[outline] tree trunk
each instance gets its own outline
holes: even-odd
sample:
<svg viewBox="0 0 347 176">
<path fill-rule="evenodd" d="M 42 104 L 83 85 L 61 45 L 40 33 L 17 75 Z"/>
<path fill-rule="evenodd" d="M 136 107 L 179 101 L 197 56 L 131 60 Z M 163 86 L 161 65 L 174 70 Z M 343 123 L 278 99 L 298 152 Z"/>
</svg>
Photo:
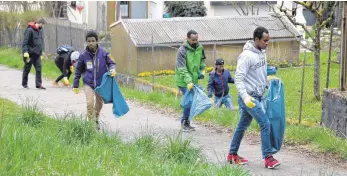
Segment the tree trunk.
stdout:
<svg viewBox="0 0 347 176">
<path fill-rule="evenodd" d="M 319 19 L 317 19 L 316 22 L 316 30 L 315 43 L 314 47 L 315 51 L 314 56 L 314 95 L 317 100 L 321 100 L 320 91 L 320 38 L 321 28 L 318 26 L 321 24 Z"/>
<path fill-rule="evenodd" d="M 13 41 L 14 43 L 13 38 L 13 32 L 11 30 L 11 28 L 10 30 L 7 26 L 6 29 L 8 36 L 10 46 L 8 47 L 13 47 Z"/>
</svg>

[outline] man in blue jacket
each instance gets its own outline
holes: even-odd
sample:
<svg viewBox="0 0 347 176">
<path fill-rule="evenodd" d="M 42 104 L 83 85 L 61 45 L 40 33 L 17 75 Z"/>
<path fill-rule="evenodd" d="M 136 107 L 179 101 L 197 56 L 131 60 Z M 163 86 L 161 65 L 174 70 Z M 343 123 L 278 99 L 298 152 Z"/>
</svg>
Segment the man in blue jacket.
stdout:
<svg viewBox="0 0 347 176">
<path fill-rule="evenodd" d="M 209 74 L 208 89 L 208 97 L 212 99 L 212 93 L 214 94 L 215 98 L 214 97 L 214 102 L 215 106 L 220 108 L 223 104 L 228 108 L 228 109 L 233 110 L 233 106 L 231 98 L 229 94 L 229 88 L 228 83 L 234 83 L 234 79 L 232 78 L 230 73 L 229 71 L 224 69 L 224 60 L 220 58 L 215 61 L 215 69 Z"/>
<path fill-rule="evenodd" d="M 110 58 L 109 53 L 103 48 L 98 45 L 98 34 L 94 31 L 87 31 L 86 38 L 87 46 L 78 59 L 73 86 L 73 90 L 75 94 L 79 94 L 79 81 L 82 74 L 83 76 L 84 89 L 87 103 L 87 119 L 95 121 L 98 129 L 99 129 L 99 116 L 103 105 L 103 101 L 100 95 L 96 94 L 94 89 L 101 84 L 102 78 L 105 73 L 109 71 L 113 78 L 116 74 L 114 61 Z"/>
</svg>

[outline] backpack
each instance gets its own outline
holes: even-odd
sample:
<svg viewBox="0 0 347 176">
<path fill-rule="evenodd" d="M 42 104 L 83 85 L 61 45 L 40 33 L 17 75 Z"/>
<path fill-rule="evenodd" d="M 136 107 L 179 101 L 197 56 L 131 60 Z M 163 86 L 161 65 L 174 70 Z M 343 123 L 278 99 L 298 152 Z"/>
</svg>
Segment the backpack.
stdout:
<svg viewBox="0 0 347 176">
<path fill-rule="evenodd" d="M 56 49 L 57 54 L 62 54 L 67 53 L 72 50 L 73 50 L 73 47 L 69 45 L 63 45 L 59 47 Z"/>
</svg>

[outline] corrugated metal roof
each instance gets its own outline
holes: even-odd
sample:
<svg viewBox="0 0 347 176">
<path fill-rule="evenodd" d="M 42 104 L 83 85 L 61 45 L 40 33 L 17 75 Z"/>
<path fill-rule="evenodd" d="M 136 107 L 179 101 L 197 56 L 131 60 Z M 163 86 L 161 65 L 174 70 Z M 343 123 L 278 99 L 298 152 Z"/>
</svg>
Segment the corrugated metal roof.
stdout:
<svg viewBox="0 0 347 176">
<path fill-rule="evenodd" d="M 227 17 L 192 17 L 176 18 L 154 19 L 126 19 L 122 21 L 127 31 L 130 35 L 136 46 L 146 46 L 151 45 L 152 34 L 155 45 L 156 44 L 176 44 L 181 43 L 185 40 L 187 32 L 192 29 L 198 32 L 199 36 L 199 41 L 203 43 L 210 42 L 214 42 L 235 43 L 235 41 L 243 41 L 252 39 L 255 28 L 259 26 L 262 26 L 268 29 L 272 39 L 294 39 L 300 35 L 294 27 L 288 20 L 284 19 L 283 20 L 288 29 L 286 29 L 280 20 L 272 16 L 229 16 Z"/>
<path fill-rule="evenodd" d="M 233 5 L 247 5 L 248 2 L 248 4 L 257 5 L 267 5 L 267 3 L 272 4 L 277 4 L 277 1 L 210 1 L 210 5 L 214 6 L 218 6 Z"/>
</svg>

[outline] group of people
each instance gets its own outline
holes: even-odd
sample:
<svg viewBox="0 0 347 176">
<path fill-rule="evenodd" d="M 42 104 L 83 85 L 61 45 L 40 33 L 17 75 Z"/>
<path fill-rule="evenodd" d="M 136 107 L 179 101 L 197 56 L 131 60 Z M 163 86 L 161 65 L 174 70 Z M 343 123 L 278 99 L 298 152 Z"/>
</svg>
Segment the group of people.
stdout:
<svg viewBox="0 0 347 176">
<path fill-rule="evenodd" d="M 240 118 L 232 139 L 229 152 L 227 159 L 231 164 L 246 164 L 248 160 L 238 155 L 238 151 L 243 137 L 246 130 L 249 126 L 254 118 L 260 126 L 261 134 L 262 156 L 265 162 L 265 167 L 270 169 L 275 168 L 281 163 L 273 157 L 271 151 L 270 128 L 270 122 L 262 108 L 261 102 L 269 79 L 278 79 L 273 76 L 267 76 L 267 70 L 266 49 L 270 38 L 269 31 L 263 27 L 257 27 L 253 34 L 253 40 L 248 41 L 244 46 L 243 51 L 239 56 L 237 60 L 237 65 L 234 80 L 228 70 L 224 69 L 224 60 L 220 58 L 215 60 L 215 67 L 213 71 L 209 73 L 208 88 L 208 97 L 212 98 L 214 93 L 214 102 L 217 107 L 224 105 L 231 110 L 233 109 L 228 83 L 235 83 L 238 93 L 238 99 Z M 184 94 L 188 91 L 191 91 L 194 85 L 198 83 L 198 79 L 202 79 L 205 77 L 200 75 L 205 72 L 205 55 L 203 46 L 198 41 L 198 33 L 192 30 L 187 33 L 187 39 L 178 50 L 175 72 L 175 77 L 176 83 L 180 91 Z M 194 131 L 195 129 L 191 124 L 188 118 L 190 112 L 190 108 L 184 108 L 181 120 L 182 131 Z"/>
<path fill-rule="evenodd" d="M 70 85 L 69 78 L 75 70 L 75 76 L 73 84 L 73 92 L 77 95 L 79 92 L 79 85 L 81 76 L 83 77 L 84 89 L 87 102 L 87 119 L 94 121 L 99 129 L 99 117 L 103 104 L 103 99 L 93 90 L 100 85 L 102 80 L 102 76 L 109 71 L 113 78 L 116 74 L 116 64 L 110 57 L 109 53 L 105 49 L 98 45 L 98 34 L 92 30 L 87 32 L 85 39 L 87 46 L 81 54 L 77 51 L 74 51 L 72 47 L 66 46 L 62 46 L 57 49 L 58 56 L 55 59 L 55 63 L 62 73 L 52 84 L 57 87 L 59 81 L 62 79 L 65 86 Z M 42 68 L 41 61 L 44 49 L 43 27 L 46 22 L 42 17 L 34 22 L 29 22 L 25 32 L 22 47 L 24 66 L 22 80 L 22 84 L 23 88 L 29 89 L 28 84 L 28 75 L 31 69 L 32 65 L 34 65 L 36 72 L 36 78 L 35 80 L 36 88 L 44 90 L 46 89 L 42 84 Z"/>
<path fill-rule="evenodd" d="M 253 40 L 247 42 L 244 46 L 243 52 L 239 55 L 234 80 L 228 70 L 224 69 L 224 60 L 220 58 L 215 61 L 215 67 L 213 71 L 209 73 L 208 88 L 208 95 L 218 108 L 223 105 L 232 110 L 233 108 L 228 83 L 235 83 L 238 93 L 238 101 L 240 114 L 240 118 L 232 139 L 229 153 L 226 160 L 233 164 L 246 164 L 248 160 L 238 155 L 240 144 L 246 130 L 249 126 L 254 118 L 260 126 L 261 132 L 262 157 L 264 158 L 266 168 L 274 168 L 280 165 L 280 162 L 273 157 L 271 152 L 270 129 L 270 124 L 269 119 L 262 110 L 261 103 L 267 84 L 268 79 L 266 69 L 267 63 L 265 50 L 270 39 L 269 31 L 263 27 L 257 27 L 253 34 Z M 94 31 L 89 31 L 85 38 L 87 46 L 81 54 L 68 47 L 63 47 L 59 48 L 59 53 L 55 60 L 55 63 L 62 73 L 53 84 L 58 86 L 58 82 L 63 79 L 63 85 L 69 85 L 69 77 L 75 69 L 75 77 L 73 83 L 73 92 L 79 94 L 79 79 L 83 76 L 84 89 L 87 102 L 87 117 L 98 125 L 100 112 L 103 105 L 103 99 L 93 90 L 101 84 L 102 76 L 108 71 L 113 78 L 116 74 L 116 64 L 110 57 L 108 52 L 103 48 L 98 45 L 98 34 Z M 205 70 L 206 66 L 205 61 L 206 58 L 203 47 L 198 41 L 198 33 L 191 29 L 187 34 L 187 38 L 178 50 L 175 72 L 175 80 L 179 89 L 183 94 L 192 90 L 194 85 L 197 84 L 199 79 L 204 79 Z M 22 48 L 24 65 L 22 83 L 23 88 L 28 88 L 28 75 L 32 66 L 36 68 L 36 88 L 41 89 L 46 89 L 42 84 L 41 59 L 44 48 L 43 27 L 45 23 L 44 19 L 40 18 L 35 22 L 30 22 L 26 30 Z M 190 108 L 184 108 L 181 120 L 182 131 L 191 131 L 195 130 L 188 119 L 190 111 Z M 214 94 L 214 101 L 212 98 Z"/>
</svg>

